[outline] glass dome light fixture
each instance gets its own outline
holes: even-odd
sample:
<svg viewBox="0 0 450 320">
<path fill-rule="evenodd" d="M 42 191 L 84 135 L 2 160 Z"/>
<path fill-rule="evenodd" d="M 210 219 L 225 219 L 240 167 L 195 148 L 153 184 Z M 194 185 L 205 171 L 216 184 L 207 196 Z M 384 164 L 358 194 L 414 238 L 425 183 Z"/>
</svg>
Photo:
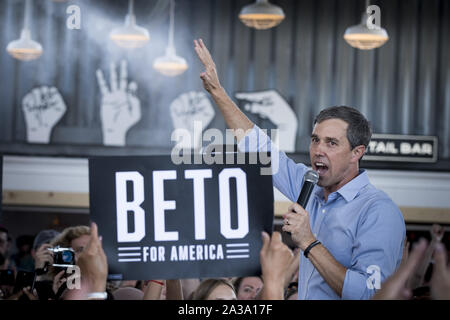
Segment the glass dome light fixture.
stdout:
<svg viewBox="0 0 450 320">
<path fill-rule="evenodd" d="M 31 39 L 31 33 L 29 28 L 31 16 L 31 0 L 26 0 L 25 5 L 24 22 L 24 26 L 21 32 L 20 38 L 9 43 L 6 49 L 9 54 L 16 59 L 24 61 L 28 61 L 33 60 L 38 58 L 42 55 L 43 51 L 41 44 Z"/>
<path fill-rule="evenodd" d="M 174 44 L 174 18 L 175 0 L 170 0 L 170 14 L 169 37 L 168 44 L 165 55 L 160 57 L 156 58 L 153 64 L 153 68 L 155 69 L 163 75 L 172 77 L 177 76 L 183 73 L 188 69 L 188 65 L 185 59 L 176 55 L 176 50 Z"/>
<path fill-rule="evenodd" d="M 362 16 L 361 24 L 352 26 L 347 28 L 343 36 L 346 42 L 351 46 L 358 49 L 365 50 L 369 50 L 381 47 L 385 43 L 390 39 L 387 32 L 384 28 L 378 27 L 375 25 L 369 29 L 367 25 L 368 14 L 365 11 Z M 366 8 L 370 5 L 368 0 L 366 2 Z"/>
<path fill-rule="evenodd" d="M 239 18 L 246 26 L 260 30 L 268 29 L 276 26 L 281 23 L 285 19 L 285 15 L 282 8 L 272 4 L 267 0 L 256 0 L 256 2 L 252 4 L 243 7 L 239 15 Z"/>
<path fill-rule="evenodd" d="M 129 0 L 129 11 L 125 18 L 125 22 L 123 26 L 113 29 L 110 33 L 110 39 L 114 41 L 118 46 L 129 49 L 142 47 L 150 40 L 150 36 L 148 30 L 136 24 L 136 17 L 134 14 L 134 0 Z"/>
</svg>

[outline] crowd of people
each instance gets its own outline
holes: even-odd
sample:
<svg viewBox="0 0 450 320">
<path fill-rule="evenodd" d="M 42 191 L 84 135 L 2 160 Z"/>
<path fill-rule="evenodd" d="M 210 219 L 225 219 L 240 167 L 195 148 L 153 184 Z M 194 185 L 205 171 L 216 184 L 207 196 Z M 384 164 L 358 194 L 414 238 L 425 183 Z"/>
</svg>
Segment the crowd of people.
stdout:
<svg viewBox="0 0 450 320">
<path fill-rule="evenodd" d="M 204 279 L 165 279 L 109 281 L 107 259 L 102 247 L 101 238 L 98 234 L 97 226 L 94 222 L 90 227 L 78 226 L 67 228 L 60 233 L 54 230 L 43 230 L 34 237 L 28 256 L 20 245 L 15 254 L 11 254 L 11 236 L 5 227 L 0 227 L 0 268 L 3 276 L 0 285 L 0 298 L 6 300 L 70 300 L 87 299 L 128 300 L 280 300 L 294 300 L 298 298 L 298 287 L 302 285 L 298 280 L 300 249 L 292 250 L 282 242 L 281 233 L 275 232 L 270 236 L 266 233 L 262 234 L 262 248 L 260 254 L 262 275 L 232 278 Z M 445 230 L 440 225 L 434 225 L 430 231 L 431 241 L 422 239 L 409 248 L 409 242 L 405 245 L 401 265 L 394 274 L 381 284 L 381 288 L 377 290 L 372 299 L 450 299 L 450 269 L 448 265 L 447 250 L 441 241 Z M 75 263 L 81 270 L 80 287 L 71 289 L 67 284 L 68 279 L 66 270 L 54 266 L 54 253 L 48 249 L 59 246 L 70 248 L 74 251 Z M 33 274 L 33 289 L 28 283 L 24 288 L 17 287 L 17 283 L 9 282 L 4 274 L 9 271 L 16 279 L 20 271 Z M 29 258 L 31 263 L 18 265 L 20 255 L 26 262 Z M 431 266 L 432 270 L 429 280 L 425 275 Z M 24 267 L 31 265 L 32 272 Z M 107 293 L 102 297 L 99 293 Z M 16 244 L 22 244 L 22 239 Z"/>
</svg>

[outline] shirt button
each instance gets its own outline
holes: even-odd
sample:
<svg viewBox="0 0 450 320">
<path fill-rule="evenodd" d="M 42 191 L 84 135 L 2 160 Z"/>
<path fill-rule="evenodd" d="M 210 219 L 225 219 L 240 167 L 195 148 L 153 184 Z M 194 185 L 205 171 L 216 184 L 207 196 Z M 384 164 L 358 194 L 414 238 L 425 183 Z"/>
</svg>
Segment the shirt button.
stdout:
<svg viewBox="0 0 450 320">
<path fill-rule="evenodd" d="M 325 213 L 327 211 L 324 209 L 322 209 L 322 213 Z"/>
</svg>

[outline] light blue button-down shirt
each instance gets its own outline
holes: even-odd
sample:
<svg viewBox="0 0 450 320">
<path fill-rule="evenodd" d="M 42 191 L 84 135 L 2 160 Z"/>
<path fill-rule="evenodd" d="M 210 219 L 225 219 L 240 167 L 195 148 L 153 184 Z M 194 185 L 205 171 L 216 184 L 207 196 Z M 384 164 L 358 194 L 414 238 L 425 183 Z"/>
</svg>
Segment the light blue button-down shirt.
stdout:
<svg viewBox="0 0 450 320">
<path fill-rule="evenodd" d="M 315 236 L 339 263 L 347 269 L 342 292 L 342 299 L 370 299 L 381 283 L 397 269 L 401 261 L 405 234 L 405 225 L 403 217 L 399 209 L 385 193 L 375 188 L 369 181 L 367 173 L 361 169 L 359 175 L 335 192 L 331 193 L 328 197 L 328 201 L 324 200 L 323 188 L 316 185 L 305 209 L 309 213 L 311 229 Z M 252 152 L 270 150 L 272 154 L 272 166 L 274 170 L 273 182 L 275 187 L 292 201 L 296 202 L 302 185 L 304 175 L 309 168 L 288 158 L 285 153 L 277 150 L 265 133 L 255 125 L 253 129 L 242 139 L 239 145 L 239 150 Z M 328 285 L 310 261 L 301 254 L 299 270 L 299 299 L 341 299 L 337 293 Z"/>
</svg>

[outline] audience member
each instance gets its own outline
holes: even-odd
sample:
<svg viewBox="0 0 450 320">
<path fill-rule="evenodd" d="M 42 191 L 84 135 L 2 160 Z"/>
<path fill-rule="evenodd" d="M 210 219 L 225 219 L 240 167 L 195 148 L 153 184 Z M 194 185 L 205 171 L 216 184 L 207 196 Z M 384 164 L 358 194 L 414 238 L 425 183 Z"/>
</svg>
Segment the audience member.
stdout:
<svg viewBox="0 0 450 320">
<path fill-rule="evenodd" d="M 263 280 L 259 277 L 239 277 L 234 280 L 233 284 L 236 290 L 237 294 L 237 300 L 255 300 L 261 290 L 263 286 Z"/>
<path fill-rule="evenodd" d="M 90 228 L 86 226 L 75 226 L 73 227 L 69 227 L 65 229 L 57 236 L 51 240 L 49 247 L 55 248 L 56 247 L 67 248 L 71 248 L 74 252 L 75 259 L 75 263 L 77 263 L 78 258 L 85 248 L 89 242 L 90 238 Z M 66 284 L 65 269 L 58 267 L 49 267 L 49 276 L 53 279 L 53 283 L 52 288 L 56 299 L 59 299 L 63 294 L 66 288 Z"/>
<path fill-rule="evenodd" d="M 430 245 L 428 247 L 423 258 L 420 262 L 414 273 L 408 281 L 408 287 L 412 290 L 417 288 L 429 286 L 425 282 L 425 276 L 428 269 L 430 265 L 435 247 L 436 244 L 441 242 L 444 234 L 444 230 L 443 227 L 437 224 L 433 224 L 430 231 L 431 239 Z M 426 290 L 423 288 L 422 290 L 426 295 Z"/>
<path fill-rule="evenodd" d="M 192 296 L 192 300 L 237 300 L 235 289 L 233 285 L 229 280 L 223 279 L 208 279 L 201 282 L 197 289 L 193 292 Z"/>
<path fill-rule="evenodd" d="M 47 249 L 51 247 L 50 242 L 60 234 L 60 233 L 54 230 L 43 230 L 37 234 L 34 240 L 32 249 L 31 254 L 34 260 L 35 269 L 44 269 L 45 267 L 53 264 L 53 256 L 52 252 Z"/>
<path fill-rule="evenodd" d="M 0 270 L 6 270 L 11 269 L 15 271 L 16 269 L 13 261 L 11 261 L 10 257 L 9 257 L 11 245 L 11 237 L 10 237 L 8 229 L 2 226 L 0 226 Z"/>
<path fill-rule="evenodd" d="M 450 300 L 450 268 L 448 265 L 447 252 L 445 246 L 439 242 L 435 244 L 434 259 L 434 267 L 430 283 L 431 293 L 432 299 L 437 300 Z"/>
<path fill-rule="evenodd" d="M 34 272 L 34 263 L 33 258 L 31 253 L 34 237 L 29 235 L 22 235 L 16 238 L 16 244 L 17 252 L 11 256 L 11 260 L 15 262 L 14 263 L 18 271 L 19 270 L 29 272 Z"/>
<path fill-rule="evenodd" d="M 74 227 L 70 227 L 63 230 L 62 233 L 52 240 L 50 244 L 54 247 L 58 246 L 66 248 L 72 248 L 75 253 L 75 262 L 78 257 L 83 250 L 87 245 L 89 241 L 90 237 L 90 228 L 86 226 L 76 226 Z"/>
</svg>

